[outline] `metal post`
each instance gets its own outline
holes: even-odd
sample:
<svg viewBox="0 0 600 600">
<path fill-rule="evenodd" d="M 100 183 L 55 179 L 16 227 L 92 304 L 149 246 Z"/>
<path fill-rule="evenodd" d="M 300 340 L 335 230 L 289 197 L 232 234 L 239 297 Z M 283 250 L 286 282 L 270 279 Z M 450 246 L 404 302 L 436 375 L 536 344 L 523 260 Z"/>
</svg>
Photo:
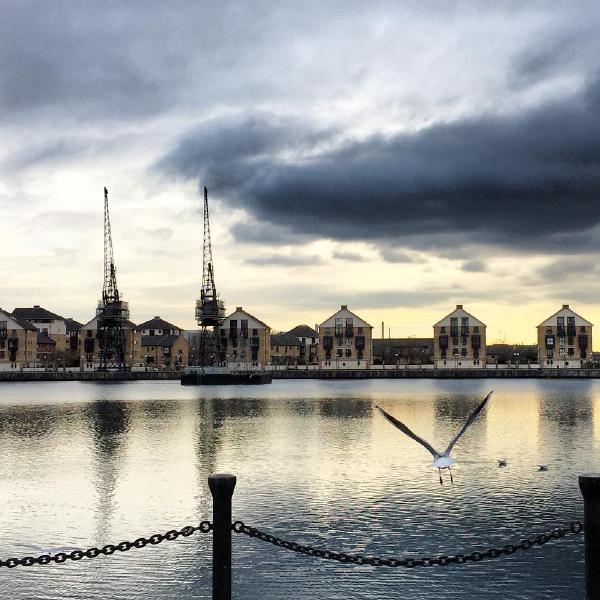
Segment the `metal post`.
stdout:
<svg viewBox="0 0 600 600">
<path fill-rule="evenodd" d="M 232 509 L 232 497 L 236 482 L 236 476 L 229 474 L 218 474 L 209 476 L 208 483 L 213 499 L 213 577 L 212 600 L 231 600 L 231 543 Z"/>
<path fill-rule="evenodd" d="M 600 600 L 600 473 L 579 476 L 579 484 L 584 500 L 585 571 L 586 575 L 586 599 L 591 600 Z"/>
</svg>

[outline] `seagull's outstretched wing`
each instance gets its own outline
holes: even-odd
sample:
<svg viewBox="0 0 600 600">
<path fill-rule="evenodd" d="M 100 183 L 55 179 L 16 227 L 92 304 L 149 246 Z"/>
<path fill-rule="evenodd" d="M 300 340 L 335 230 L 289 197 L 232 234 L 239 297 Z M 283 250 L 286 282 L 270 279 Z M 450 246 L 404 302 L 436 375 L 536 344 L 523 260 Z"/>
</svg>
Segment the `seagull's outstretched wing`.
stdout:
<svg viewBox="0 0 600 600">
<path fill-rule="evenodd" d="M 435 458 L 439 458 L 442 455 L 436 450 L 425 440 L 417 435 L 413 432 L 405 425 L 401 422 L 389 414 L 378 406 L 376 407 L 382 414 L 385 418 L 401 431 L 412 439 L 420 444 L 428 450 Z"/>
<path fill-rule="evenodd" d="M 492 390 L 477 407 L 468 418 L 463 426 L 456 436 L 452 439 L 447 448 L 444 455 L 448 455 L 455 444 L 458 440 L 463 434 L 466 430 L 474 421 L 483 409 L 487 403 L 493 392 Z"/>
</svg>

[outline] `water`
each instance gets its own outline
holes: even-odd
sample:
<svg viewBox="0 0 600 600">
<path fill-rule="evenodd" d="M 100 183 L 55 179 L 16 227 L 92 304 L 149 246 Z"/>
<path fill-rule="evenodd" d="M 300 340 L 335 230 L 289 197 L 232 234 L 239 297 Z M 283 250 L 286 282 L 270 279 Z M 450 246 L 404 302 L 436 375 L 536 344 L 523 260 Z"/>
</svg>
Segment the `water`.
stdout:
<svg viewBox="0 0 600 600">
<path fill-rule="evenodd" d="M 600 470 L 600 381 L 305 381 L 278 381 L 267 387 L 181 388 L 176 382 L 2 384 L 0 388 L 0 507 L 0 557 L 31 555 L 31 545 L 88 547 L 128 540 L 211 518 L 211 504 L 206 479 L 213 472 L 231 472 L 239 476 L 234 499 L 234 518 L 289 539 L 345 551 L 390 556 L 453 553 L 504 544 L 583 516 L 577 474 Z M 401 597 L 425 599 L 580 599 L 584 597 L 582 536 L 572 537 L 508 557 L 471 565 L 408 570 L 345 565 L 298 555 L 243 536 L 234 535 L 234 597 L 238 599 L 384 599 Z M 0 596 L 14 599 L 185 599 L 210 597 L 210 535 L 195 537 L 77 563 L 0 570 Z M 429 454 L 386 422 L 373 407 L 378 403 L 442 449 L 492 384 L 496 391 L 487 409 L 456 446 L 455 484 L 440 486 Z M 510 460 L 507 469 L 497 468 L 497 457 Z M 537 463 L 549 463 L 549 472 L 537 472 Z"/>
</svg>

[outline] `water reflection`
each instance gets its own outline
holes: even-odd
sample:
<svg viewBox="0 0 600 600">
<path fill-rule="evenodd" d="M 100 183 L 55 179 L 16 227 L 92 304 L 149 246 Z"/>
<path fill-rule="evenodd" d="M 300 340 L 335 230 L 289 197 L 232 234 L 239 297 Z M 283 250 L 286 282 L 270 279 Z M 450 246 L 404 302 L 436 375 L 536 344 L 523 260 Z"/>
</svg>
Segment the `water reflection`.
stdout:
<svg viewBox="0 0 600 600">
<path fill-rule="evenodd" d="M 454 485 L 440 486 L 429 453 L 388 424 L 373 408 L 378 403 L 440 449 L 445 446 L 488 390 L 484 381 L 395 381 L 373 382 L 279 382 L 259 388 L 183 388 L 174 384 L 148 383 L 114 386 L 84 386 L 71 383 L 36 386 L 6 386 L 0 408 L 0 449 L 3 459 L 0 555 L 12 554 L 20 542 L 98 544 L 129 539 L 210 517 L 211 504 L 205 478 L 213 472 L 232 471 L 239 477 L 234 502 L 236 517 L 286 537 L 352 551 L 389 555 L 448 552 L 501 544 L 581 515 L 581 503 L 575 475 L 600 468 L 598 452 L 590 453 L 589 439 L 600 440 L 600 382 L 497 381 L 491 403 L 456 447 L 459 462 Z M 401 596 L 422 598 L 549 599 L 571 600 L 582 596 L 581 544 L 567 540 L 512 557 L 471 567 L 395 573 L 324 563 L 235 537 L 235 586 L 237 599 L 388 598 Z M 210 546 L 207 538 L 194 538 L 120 556 L 42 571 L 0 572 L 0 593 L 10 598 L 208 598 Z M 544 459 L 551 465 L 548 473 L 538 473 L 536 464 Z M 496 459 L 504 455 L 510 460 L 507 469 L 498 469 Z"/>
<path fill-rule="evenodd" d="M 97 503 L 96 513 L 97 517 L 96 537 L 105 544 L 112 530 L 111 525 L 112 516 L 115 500 L 115 494 L 120 474 L 123 453 L 130 420 L 130 409 L 127 403 L 115 401 L 99 400 L 86 407 L 85 412 L 92 435 L 94 444 L 94 483 L 96 491 Z"/>
</svg>

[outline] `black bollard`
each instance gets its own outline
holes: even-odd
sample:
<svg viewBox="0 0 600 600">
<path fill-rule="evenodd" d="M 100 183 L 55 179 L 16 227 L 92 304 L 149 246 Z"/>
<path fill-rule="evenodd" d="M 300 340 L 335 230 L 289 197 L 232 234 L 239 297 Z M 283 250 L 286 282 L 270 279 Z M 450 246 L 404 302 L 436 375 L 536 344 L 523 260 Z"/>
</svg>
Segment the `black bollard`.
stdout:
<svg viewBox="0 0 600 600">
<path fill-rule="evenodd" d="M 231 600 L 231 555 L 232 497 L 236 482 L 236 476 L 228 474 L 218 474 L 209 476 L 208 483 L 213 499 L 213 579 L 212 600 Z"/>
<path fill-rule="evenodd" d="M 585 548 L 586 596 L 587 600 L 600 600 L 600 474 L 588 474 L 579 476 L 579 484 L 584 500 L 584 526 Z"/>
</svg>

